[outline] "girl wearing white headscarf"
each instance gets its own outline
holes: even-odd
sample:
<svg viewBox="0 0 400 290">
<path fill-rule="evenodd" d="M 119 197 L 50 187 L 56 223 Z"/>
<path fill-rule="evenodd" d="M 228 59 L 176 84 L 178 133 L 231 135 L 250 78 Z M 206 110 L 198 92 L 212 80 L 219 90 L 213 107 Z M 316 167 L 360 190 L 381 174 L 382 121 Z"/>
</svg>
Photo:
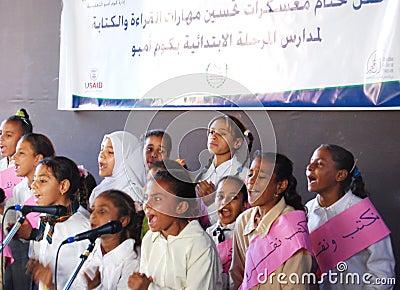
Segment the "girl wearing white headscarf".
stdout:
<svg viewBox="0 0 400 290">
<path fill-rule="evenodd" d="M 129 132 L 123 131 L 118 131 L 105 135 L 101 144 L 101 149 L 98 156 L 99 170 L 99 175 L 105 178 L 98 186 L 95 186 L 89 199 L 89 206 L 92 207 L 95 199 L 100 193 L 111 189 L 120 190 L 128 194 L 136 202 L 143 203 L 144 199 L 143 194 L 143 187 L 146 181 L 142 180 L 145 173 L 145 169 L 142 154 L 141 146 L 137 138 Z"/>
</svg>

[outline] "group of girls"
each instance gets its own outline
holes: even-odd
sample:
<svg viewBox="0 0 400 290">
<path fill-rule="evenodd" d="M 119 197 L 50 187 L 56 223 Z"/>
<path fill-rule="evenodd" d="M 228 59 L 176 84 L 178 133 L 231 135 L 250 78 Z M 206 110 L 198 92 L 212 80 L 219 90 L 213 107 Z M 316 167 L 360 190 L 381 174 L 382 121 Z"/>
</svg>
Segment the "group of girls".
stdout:
<svg viewBox="0 0 400 290">
<path fill-rule="evenodd" d="M 6 289 L 31 289 L 31 280 L 42 289 L 64 288 L 89 243 L 81 240 L 71 245 L 64 242 L 79 233 L 102 226 L 111 220 L 119 220 L 123 229 L 117 233 L 103 235 L 97 240 L 93 251 L 72 284 L 73 289 L 307 289 L 313 286 L 328 289 L 360 289 L 366 285 L 332 284 L 325 274 L 342 270 L 334 267 L 340 262 L 346 262 L 348 273 L 371 274 L 371 284 L 376 279 L 394 277 L 394 261 L 389 232 L 376 211 L 366 197 L 360 172 L 352 154 L 342 147 L 334 145 L 322 145 L 316 149 L 306 169 L 309 191 L 319 194 L 304 207 L 297 191 L 292 162 L 284 154 L 256 152 L 249 168 L 247 166 L 254 136 L 237 117 L 222 114 L 210 121 L 207 133 L 208 138 L 207 147 L 212 156 L 209 162 L 194 181 L 184 167 L 169 159 L 172 143 L 169 134 L 159 130 L 149 130 L 140 140 L 128 132 L 118 131 L 104 136 L 98 157 L 99 175 L 104 179 L 93 190 L 88 188 L 87 177 L 70 158 L 56 156 L 51 142 L 43 135 L 34 133 L 26 111 L 20 111 L 18 115 L 5 120 L 0 127 L 0 146 L 3 157 L 1 165 L 3 169 L 13 165 L 17 175 L 25 178 L 14 189 L 13 202 L 27 204 L 32 201 L 40 206 L 63 205 L 68 211 L 60 216 L 42 214 L 36 224 L 33 218 L 23 223 L 13 241 L 24 244 L 23 250 L 11 248 L 15 259 L 22 252 L 25 259 L 15 273 L 27 272 L 25 283 L 20 277 L 7 280 L 7 272 L 13 272 L 6 267 Z M 341 228 L 343 222 L 351 225 L 356 231 L 337 233 L 331 228 Z M 313 272 L 321 281 L 304 281 L 300 277 Z M 362 228 L 348 222 L 349 218 L 357 217 L 365 223 Z M 247 144 L 246 156 L 240 161 L 237 152 Z M 200 218 L 205 215 L 210 216 L 211 225 Z M 91 193 L 86 201 L 81 194 L 85 191 Z M 287 279 L 295 273 L 300 279 Z M 58 250 L 59 254 L 57 269 L 55 262 Z M 360 215 L 370 209 L 369 216 Z M 26 132 L 25 124 L 30 124 L 30 129 Z M 334 252 L 328 252 L 329 243 Z M 277 281 L 278 274 L 285 279 Z M 338 241 L 345 236 L 347 241 Z"/>
</svg>

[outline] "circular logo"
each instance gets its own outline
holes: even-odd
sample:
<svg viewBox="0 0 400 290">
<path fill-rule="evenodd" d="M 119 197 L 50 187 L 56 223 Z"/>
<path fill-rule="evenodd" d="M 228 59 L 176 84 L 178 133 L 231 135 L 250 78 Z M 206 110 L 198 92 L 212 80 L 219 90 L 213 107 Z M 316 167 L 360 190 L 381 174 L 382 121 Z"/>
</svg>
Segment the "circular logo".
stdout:
<svg viewBox="0 0 400 290">
<path fill-rule="evenodd" d="M 239 83 L 226 77 L 223 81 L 224 85 L 216 86 L 211 86 L 204 80 L 210 75 L 200 74 L 191 74 L 177 77 L 166 81 L 153 88 L 148 92 L 136 103 L 135 108 L 148 107 L 149 100 L 153 100 L 154 96 L 158 96 L 157 103 L 161 107 L 156 107 L 155 110 L 132 110 L 127 117 L 124 130 L 138 136 L 142 136 L 151 129 L 159 129 L 170 135 L 173 142 L 170 156 L 171 160 L 179 159 L 180 164 L 184 160 L 186 167 L 179 170 L 175 168 L 168 168 L 168 163 L 164 164 L 167 171 L 178 180 L 194 185 L 201 180 L 206 179 L 206 173 L 213 161 L 213 155 L 209 146 L 210 121 L 227 116 L 225 110 L 216 110 L 211 107 L 203 107 L 196 110 L 192 110 L 179 107 L 179 110 L 171 110 L 175 104 L 187 103 L 191 98 L 212 98 L 212 104 L 228 104 L 235 109 L 228 113 L 244 124 L 247 130 L 230 125 L 231 131 L 241 132 L 239 138 L 243 140 L 239 147 L 233 140 L 231 136 L 224 136 L 223 132 L 217 131 L 228 146 L 234 158 L 229 159 L 227 164 L 233 164 L 232 160 L 241 166 L 229 166 L 224 170 L 223 175 L 235 175 L 246 176 L 254 148 L 263 151 L 276 152 L 276 140 L 274 128 L 268 114 L 262 105 L 250 91 Z M 183 197 L 178 198 L 174 192 L 170 192 L 172 196 L 180 202 L 195 203 L 198 210 L 195 215 L 190 211 L 178 214 L 169 207 L 156 208 L 157 210 L 171 216 L 190 218 L 204 216 L 204 196 L 190 199 Z M 235 104 L 234 98 L 229 98 L 233 92 L 239 92 L 247 97 L 254 96 L 253 104 L 258 103 L 258 110 L 251 110 L 245 111 L 241 110 L 239 105 Z M 149 186 L 146 185 L 145 200 L 149 198 Z M 209 200 L 215 201 L 215 190 L 209 198 Z M 161 184 L 165 191 L 171 189 Z M 248 137 L 250 131 L 254 141 Z M 152 180 L 148 173 L 147 181 Z M 253 150 L 249 150 L 251 142 Z M 215 206 L 213 212 L 218 210 Z M 195 99 L 190 103 L 196 103 Z"/>
</svg>

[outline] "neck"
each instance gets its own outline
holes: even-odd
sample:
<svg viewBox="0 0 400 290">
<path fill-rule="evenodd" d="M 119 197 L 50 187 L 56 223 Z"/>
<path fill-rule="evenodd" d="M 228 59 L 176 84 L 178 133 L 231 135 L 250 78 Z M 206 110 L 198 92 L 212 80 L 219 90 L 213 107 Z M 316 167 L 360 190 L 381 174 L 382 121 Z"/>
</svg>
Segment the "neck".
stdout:
<svg viewBox="0 0 400 290">
<path fill-rule="evenodd" d="M 119 233 L 117 234 L 105 235 L 101 237 L 101 245 L 104 251 L 107 253 L 119 246 L 120 242 L 120 235 Z"/>
<path fill-rule="evenodd" d="M 223 163 L 231 159 L 232 157 L 231 153 L 230 152 L 223 154 L 215 155 L 214 162 L 214 164 L 215 168 L 216 168 Z"/>
<path fill-rule="evenodd" d="M 60 199 L 54 204 L 61 205 L 66 207 L 70 206 L 72 201 L 68 198 L 66 197 L 62 199 Z"/>
<path fill-rule="evenodd" d="M 178 218 L 177 218 L 175 222 L 166 229 L 162 231 L 161 232 L 163 236 L 167 239 L 169 235 L 176 236 L 178 236 L 183 229 L 187 226 L 188 222 L 186 219 Z"/>
<path fill-rule="evenodd" d="M 28 187 L 31 188 L 31 184 L 33 183 L 34 176 L 34 172 L 31 173 L 30 172 L 27 176 L 26 174 L 26 178 L 28 179 Z"/>
<path fill-rule="evenodd" d="M 273 204 L 268 204 L 260 206 L 259 207 L 258 214 L 261 220 L 274 206 L 275 206 L 277 202 Z"/>
<path fill-rule="evenodd" d="M 328 207 L 335 203 L 336 202 L 342 197 L 343 197 L 345 193 L 342 193 L 337 189 L 338 190 L 334 190 L 326 192 L 319 193 L 319 197 L 318 201 L 321 207 Z"/>
</svg>

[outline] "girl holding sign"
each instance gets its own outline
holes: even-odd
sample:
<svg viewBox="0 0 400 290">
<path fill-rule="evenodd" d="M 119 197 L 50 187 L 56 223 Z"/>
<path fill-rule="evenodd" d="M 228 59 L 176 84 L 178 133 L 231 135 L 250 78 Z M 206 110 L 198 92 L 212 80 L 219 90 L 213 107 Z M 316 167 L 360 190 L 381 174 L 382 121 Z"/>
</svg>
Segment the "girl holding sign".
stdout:
<svg viewBox="0 0 400 290">
<path fill-rule="evenodd" d="M 234 231 L 232 264 L 230 270 L 233 289 L 265 289 L 280 289 L 284 287 L 288 289 L 306 289 L 310 287 L 302 281 L 303 274 L 310 272 L 312 267 L 313 261 L 311 254 L 311 246 L 308 233 L 305 209 L 301 202 L 301 198 L 296 189 L 297 182 L 292 173 L 293 169 L 292 162 L 284 155 L 272 153 L 263 153 L 257 151 L 251 165 L 246 181 L 249 195 L 248 199 L 252 208 L 248 209 L 238 217 Z"/>
<path fill-rule="evenodd" d="M 362 289 L 373 286 L 366 284 L 374 283 L 376 278 L 389 278 L 394 277 L 394 267 L 395 263 L 388 229 L 367 196 L 361 174 L 356 164 L 353 154 L 338 145 L 324 144 L 315 150 L 306 169 L 309 191 L 317 193 L 317 197 L 307 203 L 308 213 L 308 226 L 310 231 L 313 250 L 316 257 L 323 280 L 322 289 Z M 348 274 L 357 275 L 360 282 L 338 283 L 332 284 L 328 277 L 331 273 L 344 275 Z M 390 289 L 390 285 L 386 288 L 381 285 L 379 289 Z"/>
</svg>

